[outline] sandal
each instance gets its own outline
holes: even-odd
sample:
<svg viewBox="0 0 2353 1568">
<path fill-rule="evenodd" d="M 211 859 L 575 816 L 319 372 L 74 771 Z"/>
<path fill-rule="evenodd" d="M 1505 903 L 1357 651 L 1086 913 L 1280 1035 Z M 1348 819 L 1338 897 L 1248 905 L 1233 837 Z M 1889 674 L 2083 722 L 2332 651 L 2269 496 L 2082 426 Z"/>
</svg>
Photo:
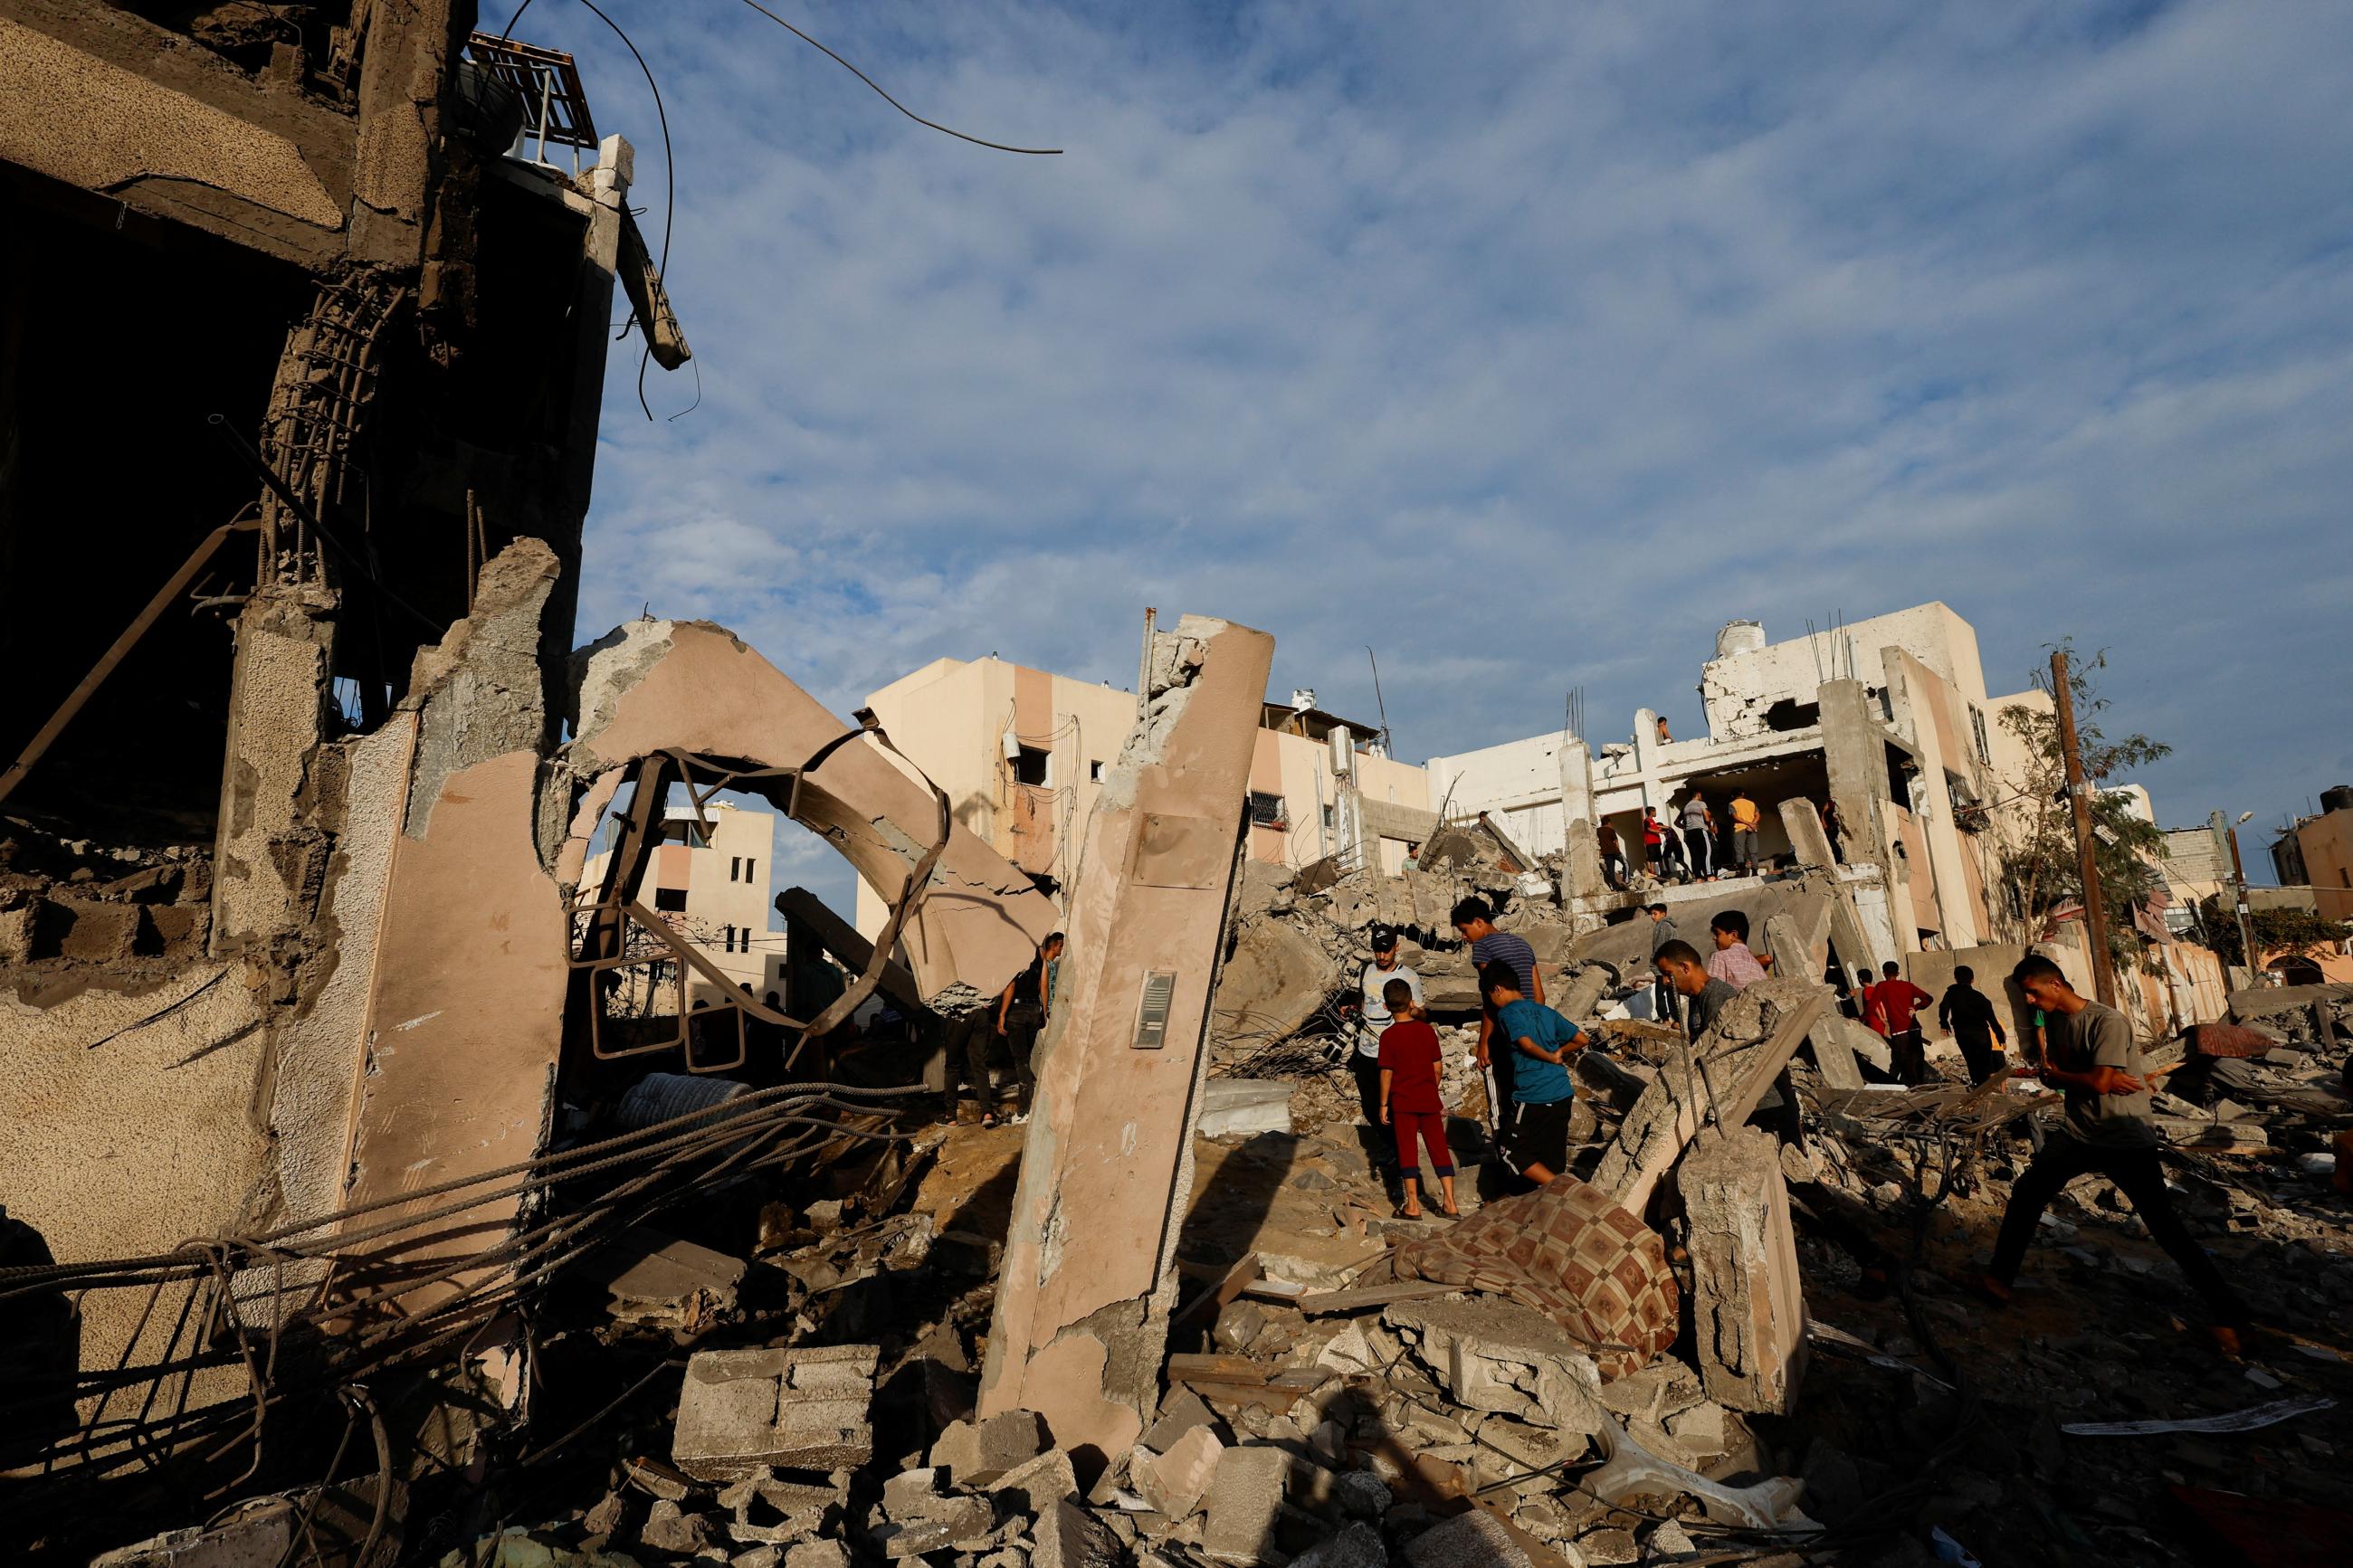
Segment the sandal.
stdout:
<svg viewBox="0 0 2353 1568">
<path fill-rule="evenodd" d="M 983 1113 L 978 1125 L 984 1130 L 994 1129 L 998 1123 L 998 1119 L 995 1111 L 991 1110 Z"/>
</svg>

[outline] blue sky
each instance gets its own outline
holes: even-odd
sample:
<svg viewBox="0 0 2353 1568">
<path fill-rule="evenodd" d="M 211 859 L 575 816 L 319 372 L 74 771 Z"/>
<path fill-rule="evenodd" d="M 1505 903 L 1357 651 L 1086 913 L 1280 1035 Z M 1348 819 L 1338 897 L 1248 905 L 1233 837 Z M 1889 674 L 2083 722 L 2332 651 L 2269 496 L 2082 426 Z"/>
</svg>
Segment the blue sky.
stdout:
<svg viewBox="0 0 2353 1568">
<path fill-rule="evenodd" d="M 1132 679 L 1141 606 L 1229 616 L 1278 635 L 1275 687 L 1315 686 L 1328 708 L 1371 716 L 1370 642 L 1401 752 L 1415 759 L 1556 728 L 1573 685 L 1606 741 L 1645 702 L 1697 733 L 1696 669 L 1726 618 L 1758 617 L 1775 638 L 1940 597 L 1978 626 L 1990 685 L 2014 689 L 2059 637 L 2110 652 L 2111 721 L 2178 748 L 2143 776 L 2168 825 L 2253 809 L 2261 827 L 2353 772 L 2353 700 L 2344 673 L 2353 542 L 2353 6 L 2287 5 L 1213 6 L 779 5 L 923 114 L 991 140 L 1068 149 L 1055 159 L 993 153 L 909 123 L 838 67 L 733 0 L 610 5 L 661 81 L 679 164 L 670 282 L 701 374 L 649 374 L 654 423 L 636 409 L 637 353 L 616 350 L 589 529 L 580 634 L 590 637 L 639 609 L 722 620 L 838 709 L 937 655 L 1004 657 L 1090 679 Z M 652 106 L 633 62 L 576 0 L 538 0 L 516 36 L 579 53 L 599 127 L 632 137 L 649 237 L 659 229 L 664 174 Z"/>
</svg>

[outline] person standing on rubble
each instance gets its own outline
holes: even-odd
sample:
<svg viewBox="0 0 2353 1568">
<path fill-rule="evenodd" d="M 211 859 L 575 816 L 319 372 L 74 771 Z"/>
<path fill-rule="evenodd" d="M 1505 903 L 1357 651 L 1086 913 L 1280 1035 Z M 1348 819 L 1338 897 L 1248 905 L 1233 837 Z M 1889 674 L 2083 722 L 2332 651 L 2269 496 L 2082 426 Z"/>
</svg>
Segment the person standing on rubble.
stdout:
<svg viewBox="0 0 2353 1568">
<path fill-rule="evenodd" d="M 1463 899 L 1452 910 L 1451 919 L 1461 938 L 1469 943 L 1473 968 L 1482 971 L 1493 963 L 1506 963 L 1518 978 L 1520 993 L 1542 1005 L 1545 994 L 1534 952 L 1523 937 L 1495 929 L 1491 907 L 1476 896 Z M 1482 1012 L 1473 1061 L 1482 1070 L 1488 1100 L 1491 1131 L 1506 1163 L 1516 1166 L 1512 1155 L 1512 1136 L 1518 1108 L 1512 1092 L 1516 1054 L 1507 1048 L 1497 1048 L 1493 1038 L 1497 1016 L 1493 1005 L 1485 999 L 1482 987 Z"/>
<path fill-rule="evenodd" d="M 1015 1122 L 1026 1121 L 1035 1090 L 1035 1047 L 1049 1021 L 1053 985 L 1049 973 L 1056 973 L 1067 940 L 1059 931 L 1043 939 L 1031 963 L 1006 985 L 996 1002 L 993 1038 L 1005 1044 L 1018 1087 Z M 988 1089 L 987 1051 L 990 1037 L 978 1037 L 975 1047 L 976 1059 L 972 1064 L 974 1080 L 984 1100 L 983 1127 L 994 1127 L 997 1121 L 993 1092 Z"/>
<path fill-rule="evenodd" d="M 1704 880 L 1711 879 L 1715 863 L 1710 849 L 1712 816 L 1703 797 L 1695 789 L 1682 806 L 1679 819 L 1684 841 L 1689 872 L 1695 879 Z"/>
<path fill-rule="evenodd" d="M 1816 805 L 1817 813 L 1823 829 L 1833 863 L 1843 863 L 1842 840 L 1842 824 L 1834 801 L 1826 796 Z"/>
<path fill-rule="evenodd" d="M 1605 821 L 1598 825 L 1596 831 L 1597 844 L 1601 866 L 1608 886 L 1613 889 L 1622 889 L 1626 887 L 1630 874 L 1620 835 L 1614 826 Z"/>
<path fill-rule="evenodd" d="M 1900 965 L 1893 960 L 1883 964 L 1883 979 L 1866 993 L 1866 1018 L 1890 1043 L 1899 1080 L 1913 1087 L 1927 1081 L 1930 1076 L 1926 1062 L 1924 1034 L 1915 1014 L 1936 999 L 1900 975 Z"/>
<path fill-rule="evenodd" d="M 1680 940 L 1670 940 L 1659 949 L 1653 959 L 1663 977 L 1683 1001 L 1688 1037 L 1696 1042 L 1705 1032 L 1724 1006 L 1739 993 L 1733 984 L 1711 973 L 1696 948 Z"/>
<path fill-rule="evenodd" d="M 1360 964 L 1351 1067 L 1360 1093 L 1360 1104 L 1370 1141 L 1370 1152 L 1386 1181 L 1397 1173 L 1389 1154 L 1389 1142 L 1380 1135 L 1382 1098 L 1381 1040 L 1396 1016 L 1387 1001 L 1388 987 L 1396 983 L 1405 983 L 1411 1004 L 1418 1009 L 1423 1002 L 1422 984 L 1416 971 L 1399 962 L 1399 937 L 1393 929 L 1376 925 L 1369 933 L 1373 957 Z"/>
<path fill-rule="evenodd" d="M 1645 806 L 1641 828 L 1647 871 L 1662 883 L 1672 875 L 1671 864 L 1681 860 L 1680 842 L 1671 828 L 1658 819 L 1655 807 Z"/>
<path fill-rule="evenodd" d="M 1512 1091 L 1516 1106 L 1510 1159 L 1521 1175 L 1542 1187 L 1566 1171 L 1574 1086 L 1565 1065 L 1567 1054 L 1584 1047 L 1586 1041 L 1578 1026 L 1521 991 L 1519 974 L 1505 962 L 1482 966 L 1479 979 L 1483 997 L 1495 1011 L 1499 1051 L 1514 1054 Z"/>
<path fill-rule="evenodd" d="M 2020 1069 L 2022 1076 L 2039 1076 L 2065 1097 L 2062 1121 L 2016 1183 L 2001 1222 L 1990 1267 L 1977 1281 L 1978 1293 L 1999 1305 L 2007 1305 L 2028 1244 L 2047 1205 L 2074 1178 L 2094 1173 L 2105 1177 L 2130 1202 L 2135 1213 L 2206 1302 L 2214 1319 L 2209 1333 L 2224 1354 L 2239 1353 L 2241 1331 L 2250 1326 L 2249 1310 L 2225 1280 L 2213 1260 L 2192 1238 L 2173 1207 L 2158 1155 L 2159 1134 L 2152 1114 L 2153 1094 L 2130 1025 L 2118 1010 L 2079 994 L 2050 958 L 2031 953 L 2016 966 L 2010 978 L 2045 1016 L 2046 1045 L 2042 1066 Z"/>
<path fill-rule="evenodd" d="M 1382 984 L 1385 1009 L 1393 1019 L 1377 1040 L 1377 1122 L 1391 1128 L 1401 1199 L 1398 1214 L 1406 1218 L 1420 1218 L 1418 1143 L 1426 1150 L 1440 1190 L 1440 1212 L 1449 1217 L 1460 1217 L 1455 1193 L 1455 1171 L 1445 1132 L 1445 1110 L 1440 1090 L 1443 1054 L 1437 1034 L 1422 1016 L 1419 994 L 1405 978 L 1390 978 Z"/>
<path fill-rule="evenodd" d="M 1938 1002 L 1937 1017 L 1940 1026 L 1952 1035 L 1962 1052 L 1973 1084 L 1982 1084 L 2005 1066 L 2007 1039 L 1990 999 L 1974 986 L 1974 973 L 1968 965 L 1956 966 L 1953 984 Z"/>
<path fill-rule="evenodd" d="M 1753 875 L 1757 871 L 1758 834 L 1761 824 L 1761 810 L 1744 788 L 1736 791 L 1729 808 L 1732 826 L 1732 859 L 1734 870 L 1742 875 Z"/>
</svg>

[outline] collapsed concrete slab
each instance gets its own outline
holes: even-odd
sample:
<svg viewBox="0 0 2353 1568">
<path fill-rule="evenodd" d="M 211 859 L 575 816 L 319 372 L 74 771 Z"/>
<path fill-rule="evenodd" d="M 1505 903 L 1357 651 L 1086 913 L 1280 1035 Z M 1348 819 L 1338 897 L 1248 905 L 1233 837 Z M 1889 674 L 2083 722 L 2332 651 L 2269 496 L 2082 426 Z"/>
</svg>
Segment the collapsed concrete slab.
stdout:
<svg viewBox="0 0 2353 1568">
<path fill-rule="evenodd" d="M 1601 1383 L 1593 1358 L 1579 1342 L 1545 1315 L 1514 1301 L 1490 1297 L 1396 1302 L 1385 1308 L 1382 1321 L 1415 1343 L 1419 1356 L 1446 1384 L 1456 1402 L 1473 1410 L 1496 1412 L 1567 1434 L 1591 1434 L 1608 1418 L 1600 1401 Z"/>
<path fill-rule="evenodd" d="M 1693 1267 L 1693 1307 L 1699 1369 L 1707 1396 L 1724 1405 L 1750 1413 L 1787 1414 L 1794 1405 L 1807 1361 L 1806 1310 L 1778 1140 L 1763 1130 L 1743 1127 L 1704 1135 L 1676 1166 L 1676 1181 L 1690 1229 L 1688 1247 Z"/>
<path fill-rule="evenodd" d="M 1701 1040 L 1673 1048 L 1597 1166 L 1592 1184 L 1618 1206 L 1636 1215 L 1644 1213 L 1659 1183 L 1704 1125 L 1717 1124 L 1729 1128 L 1744 1124 L 1814 1024 L 1829 1011 L 1830 989 L 1804 976 L 1774 976 L 1753 984 L 1728 1004 Z"/>
<path fill-rule="evenodd" d="M 1086 839 L 1083 876 L 1071 907 L 1065 993 L 1040 1050 L 1036 1093 L 1004 1257 L 980 1396 L 981 1414 L 1027 1407 L 1044 1414 L 1058 1441 L 1099 1466 L 1132 1448 L 1158 1397 L 1159 1370 L 1176 1291 L 1174 1256 L 1179 1219 L 1191 1191 L 1192 1131 L 1201 1101 L 1208 1014 L 1242 839 L 1249 772 L 1274 642 L 1265 633 L 1190 616 L 1153 641 L 1145 714 L 1111 770 Z"/>
</svg>

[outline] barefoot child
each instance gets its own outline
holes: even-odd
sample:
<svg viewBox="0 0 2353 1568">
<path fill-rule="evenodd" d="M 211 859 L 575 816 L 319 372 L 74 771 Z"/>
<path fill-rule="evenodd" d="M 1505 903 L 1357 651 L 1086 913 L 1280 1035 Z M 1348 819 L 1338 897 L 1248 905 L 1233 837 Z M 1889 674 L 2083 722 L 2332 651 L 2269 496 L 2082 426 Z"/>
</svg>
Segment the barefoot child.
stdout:
<svg viewBox="0 0 2353 1568">
<path fill-rule="evenodd" d="M 1451 1217 L 1458 1215 L 1454 1186 L 1455 1168 L 1445 1136 L 1445 1114 L 1439 1086 L 1442 1055 L 1436 1031 L 1426 1022 L 1409 984 L 1402 978 L 1388 981 L 1382 997 L 1394 1020 L 1379 1037 L 1380 1120 L 1393 1129 L 1403 1196 L 1399 1213 L 1409 1218 L 1419 1216 L 1417 1136 L 1427 1150 L 1440 1188 L 1440 1212 Z"/>
</svg>

